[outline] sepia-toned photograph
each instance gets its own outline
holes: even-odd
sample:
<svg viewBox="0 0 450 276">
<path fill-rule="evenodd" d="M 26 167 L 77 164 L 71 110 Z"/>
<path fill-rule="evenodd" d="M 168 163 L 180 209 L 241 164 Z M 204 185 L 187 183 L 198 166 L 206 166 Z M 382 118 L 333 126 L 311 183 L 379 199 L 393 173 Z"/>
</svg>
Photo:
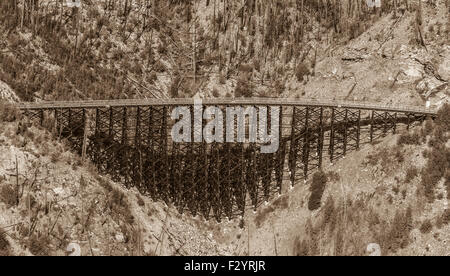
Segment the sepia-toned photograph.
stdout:
<svg viewBox="0 0 450 276">
<path fill-rule="evenodd" d="M 170 267 L 178 272 L 269 272 L 281 266 L 276 257 L 297 256 L 450 256 L 450 0 L 0 0 L 0 256 L 182 256 L 155 265 Z"/>
</svg>

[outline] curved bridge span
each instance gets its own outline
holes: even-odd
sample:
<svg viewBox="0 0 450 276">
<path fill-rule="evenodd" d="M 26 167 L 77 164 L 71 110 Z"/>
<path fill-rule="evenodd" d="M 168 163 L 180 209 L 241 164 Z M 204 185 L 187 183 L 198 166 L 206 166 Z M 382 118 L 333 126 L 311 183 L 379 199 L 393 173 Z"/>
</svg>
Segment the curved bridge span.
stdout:
<svg viewBox="0 0 450 276">
<path fill-rule="evenodd" d="M 230 108 L 250 108 L 258 119 L 266 116 L 266 128 L 273 134 L 278 132 L 277 151 L 263 154 L 260 142 L 249 139 L 251 117 L 248 113 L 241 122 L 237 116 L 232 118 L 232 128 L 223 128 L 223 141 L 232 130 L 233 138 L 242 126 L 247 139 L 238 142 L 208 142 L 204 140 L 189 142 L 177 142 L 172 139 L 171 131 L 177 122 L 172 115 L 175 108 L 183 107 L 194 115 L 199 105 L 193 99 L 80 101 L 60 102 L 22 103 L 18 106 L 26 116 L 42 123 L 52 121 L 59 136 L 67 139 L 75 151 L 91 160 L 102 173 L 109 174 L 114 180 L 123 182 L 128 187 L 136 187 L 143 194 L 176 206 L 180 212 L 188 211 L 193 215 L 201 214 L 207 219 L 213 217 L 219 221 L 224 217 L 231 218 L 243 214 L 249 206 L 255 208 L 288 188 L 305 180 L 314 172 L 366 144 L 402 129 L 407 129 L 421 123 L 428 117 L 435 118 L 437 110 L 406 106 L 389 106 L 372 103 L 341 101 L 320 101 L 300 99 L 282 99 L 253 98 L 249 99 L 214 99 L 202 100 L 200 107 L 201 115 L 209 107 L 215 107 L 224 113 L 222 120 L 227 117 Z M 196 124 L 194 117 L 189 119 L 192 137 L 210 121 L 200 115 L 200 125 Z"/>
</svg>

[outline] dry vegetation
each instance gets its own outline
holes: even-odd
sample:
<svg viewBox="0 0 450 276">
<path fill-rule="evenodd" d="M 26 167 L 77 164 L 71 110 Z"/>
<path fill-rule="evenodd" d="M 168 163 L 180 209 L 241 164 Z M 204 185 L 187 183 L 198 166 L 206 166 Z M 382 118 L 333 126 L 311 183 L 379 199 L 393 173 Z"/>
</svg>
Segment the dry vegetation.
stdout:
<svg viewBox="0 0 450 276">
<path fill-rule="evenodd" d="M 395 253 L 398 249 L 406 247 L 410 242 L 409 233 L 413 229 L 411 208 L 397 211 L 393 219 L 382 218 L 373 207 L 368 207 L 369 202 L 369 198 L 360 198 L 354 202 L 350 200 L 344 204 L 344 202 L 335 203 L 333 198 L 329 197 L 321 212 L 321 218 L 314 224 L 310 219 L 305 226 L 305 232 L 306 236 L 298 237 L 294 246 L 294 254 L 300 256 L 329 254 L 338 256 L 343 255 L 365 255 L 365 247 L 371 240 L 376 242 L 386 251 L 382 254 L 390 254 Z"/>
<path fill-rule="evenodd" d="M 431 203 L 436 198 L 435 189 L 436 185 L 442 180 L 444 181 L 447 189 L 447 198 L 450 199 L 450 148 L 446 145 L 450 137 L 450 105 L 446 104 L 439 110 L 438 115 L 429 139 L 428 141 L 428 145 L 430 149 L 427 154 L 428 161 L 425 167 L 422 171 L 422 185 L 424 194 Z"/>
<path fill-rule="evenodd" d="M 1 0 L 0 8 L 0 79 L 9 85 L 23 101 L 160 97 L 190 97 L 198 93 L 208 96 L 221 97 L 281 96 L 289 79 L 305 85 L 316 72 L 319 55 L 358 37 L 386 14 L 394 19 L 408 13 L 413 14 L 413 36 L 409 44 L 419 47 L 427 47 L 427 41 L 434 37 L 441 37 L 440 43 L 449 43 L 450 15 L 446 25 L 439 24 L 424 30 L 427 20 L 422 14 L 422 5 L 433 7 L 436 1 L 389 1 L 383 1 L 382 10 L 368 10 L 363 1 L 265 0 L 233 1 L 228 0 L 186 1 L 139 0 L 105 1 L 83 1 L 83 9 L 61 7 L 61 1 L 27 0 Z M 424 235 L 450 224 L 450 209 L 428 218 L 416 217 L 425 208 L 421 205 L 431 204 L 442 196 L 436 189 L 442 183 L 450 200 L 450 151 L 448 145 L 450 126 L 450 106 L 445 104 L 434 122 L 428 120 L 420 130 L 402 133 L 395 148 L 386 148 L 368 155 L 365 166 L 378 167 L 387 175 L 398 169 L 398 164 L 405 164 L 405 149 L 412 147 L 425 147 L 426 164 L 423 168 L 415 164 L 405 169 L 404 178 L 383 195 L 381 202 L 374 203 L 370 195 L 359 195 L 351 200 L 330 196 L 322 203 L 326 186 L 340 178 L 338 174 L 315 173 L 311 181 L 308 209 L 316 212 L 300 233 L 294 248 L 295 255 L 363 255 L 367 242 L 374 241 L 381 245 L 384 254 L 394 254 L 411 243 L 410 232 L 417 228 Z M 69 165 L 75 171 L 80 170 L 81 159 L 68 156 L 68 147 L 50 141 L 51 134 L 23 119 L 14 106 L 0 102 L 0 122 L 15 125 L 0 130 L 0 135 L 7 137 L 12 145 L 31 153 L 40 160 L 27 175 L 7 180 L 0 178 L 0 200 L 8 210 L 14 209 L 24 222 L 13 228 L 11 236 L 33 255 L 54 254 L 63 250 L 70 240 L 69 234 L 74 227 L 85 241 L 93 229 L 103 229 L 103 223 L 123 235 L 123 242 L 115 248 L 104 248 L 104 254 L 140 253 L 140 235 L 130 200 L 124 192 L 94 171 L 89 178 L 80 177 L 77 186 L 82 188 L 79 195 L 84 196 L 85 209 L 78 215 L 70 213 L 63 220 L 59 214 L 68 212 L 45 197 L 39 190 L 45 181 L 40 175 L 49 163 Z M 267 207 L 259 209 L 254 223 L 260 228 L 272 212 L 289 209 L 289 196 L 283 196 Z M 417 185 L 416 196 L 409 207 L 405 202 L 394 214 L 381 213 L 376 204 L 392 204 L 407 197 L 412 189 L 409 185 Z M 9 234 L 0 230 L 0 255 L 11 255 Z M 138 195 L 133 201 L 142 208 L 148 208 L 149 218 L 158 213 Z M 107 240 L 115 238 L 113 234 L 100 231 L 96 234 Z M 445 2 L 450 14 L 450 0 Z M 383 42 L 378 35 L 374 39 Z"/>
<path fill-rule="evenodd" d="M 367 156 L 365 165 L 374 168 L 378 166 L 385 177 L 398 174 L 400 166 L 405 159 L 404 155 L 413 147 L 426 147 L 427 151 L 424 168 L 411 165 L 405 171 L 403 181 L 396 176 L 397 185 L 393 186 L 391 191 L 385 188 L 377 188 L 373 194 L 359 194 L 353 199 L 336 198 L 330 195 L 322 207 L 320 201 L 326 181 L 326 175 L 320 172 L 313 176 L 311 187 L 310 206 L 313 202 L 314 209 L 320 209 L 316 216 L 308 220 L 300 232 L 305 233 L 297 237 L 294 247 L 294 255 L 366 255 L 365 246 L 371 242 L 375 242 L 381 246 L 383 255 L 397 254 L 412 244 L 411 232 L 416 228 L 423 235 L 432 233 L 434 229 L 439 230 L 450 223 L 450 209 L 445 209 L 437 215 L 422 216 L 427 212 L 425 206 L 430 206 L 436 200 L 446 200 L 441 197 L 436 190 L 439 183 L 445 183 L 447 198 L 450 194 L 449 184 L 450 150 L 447 145 L 449 138 L 449 131 L 450 105 L 442 106 L 435 121 L 426 121 L 422 127 L 412 132 L 406 132 L 400 135 L 397 141 L 397 145 L 390 148 L 384 147 Z M 384 206 L 394 206 L 397 210 L 393 213 L 379 209 Z M 404 200 L 408 197 L 415 196 L 415 200 Z M 416 195 L 410 195 L 414 190 Z"/>
<path fill-rule="evenodd" d="M 311 194 L 309 199 L 308 206 L 309 210 L 312 211 L 317 209 L 321 207 L 321 202 L 323 193 L 328 179 L 325 173 L 321 171 L 317 172 L 313 175 L 311 186 L 310 188 Z"/>
<path fill-rule="evenodd" d="M 3 102 L 0 98 L 0 123 L 12 122 L 20 120 L 22 116 L 21 115 L 20 111 L 17 109 L 15 105 L 5 102 Z"/>
<path fill-rule="evenodd" d="M 0 255 L 67 255 L 67 245 L 74 242 L 81 245 L 81 255 L 177 255 L 224 254 L 224 247 L 213 243 L 205 233 L 208 229 L 203 221 L 183 218 L 172 208 L 143 196 L 135 189 L 128 190 L 113 181 L 107 176 L 100 176 L 95 166 L 71 152 L 69 144 L 52 138 L 56 136 L 37 123 L 28 122 L 26 118 L 11 122 L 3 122 L 0 131 L 0 195 Z M 12 106 L 8 106 L 8 110 L 17 110 Z"/>
<path fill-rule="evenodd" d="M 2 230 L 0 230 L 0 256 L 9 256 L 10 254 L 9 249 L 10 251 L 10 246 L 9 242 L 6 237 L 6 233 Z"/>
<path fill-rule="evenodd" d="M 15 150 L 15 157 L 7 155 L 13 165 L 11 177 L 0 176 L 0 208 L 2 208 L 2 219 L 13 219 L 14 223 L 10 225 L 1 225 L 0 230 L 7 229 L 7 233 L 15 242 L 18 247 L 17 254 L 48 255 L 59 255 L 64 254 L 66 247 L 74 238 L 74 232 L 79 239 L 87 239 L 91 248 L 89 255 L 93 254 L 91 240 L 97 244 L 110 235 L 111 230 L 119 232 L 124 238 L 123 243 L 116 244 L 114 248 L 102 249 L 104 254 L 112 255 L 135 254 L 137 250 L 137 237 L 135 221 L 128 198 L 119 188 L 115 187 L 105 178 L 98 176 L 94 168 L 81 168 L 80 158 L 70 154 L 67 148 L 50 139 L 51 134 L 42 127 L 30 123 L 23 119 L 12 123 L 3 123 L 4 127 L 0 132 L 2 151 Z M 0 255 L 8 254 L 9 244 L 4 232 L 0 234 Z M 11 169 L 2 167 L 9 160 L 5 157 L 1 162 L 0 173 Z M 54 173 L 65 166 L 65 180 L 61 180 L 61 174 Z M 82 172 L 89 174 L 89 178 L 84 178 Z M 8 107 L 9 111 L 15 111 L 13 107 Z M 65 195 L 61 198 L 58 193 Z M 69 176 L 74 178 L 69 181 Z M 103 228 L 98 228 L 100 223 Z"/>
<path fill-rule="evenodd" d="M 33 0 L 5 0 L 0 3 L 0 13 L 2 36 L 0 47 L 0 79 L 6 82 L 22 100 L 47 99 L 90 99 L 160 97 L 189 97 L 199 92 L 211 96 L 226 96 L 217 92 L 218 88 L 231 87 L 235 97 L 262 96 L 277 96 L 283 93 L 286 82 L 293 77 L 298 83 L 307 82 L 309 75 L 314 75 L 318 54 L 357 37 L 383 16 L 394 12 L 393 17 L 417 10 L 417 24 L 421 24 L 420 7 L 406 1 L 384 1 L 380 11 L 368 9 L 365 0 L 353 1 L 279 0 L 264 1 L 260 0 L 240 1 L 221 0 L 195 1 L 128 0 L 110 1 L 82 1 L 82 9 L 65 7 L 61 1 Z"/>
</svg>

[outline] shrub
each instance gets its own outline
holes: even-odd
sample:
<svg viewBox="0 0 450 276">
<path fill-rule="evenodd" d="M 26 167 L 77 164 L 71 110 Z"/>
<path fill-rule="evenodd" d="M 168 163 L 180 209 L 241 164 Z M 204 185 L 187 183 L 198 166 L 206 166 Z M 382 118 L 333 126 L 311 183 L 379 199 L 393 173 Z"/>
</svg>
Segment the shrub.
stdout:
<svg viewBox="0 0 450 276">
<path fill-rule="evenodd" d="M 111 210 L 113 214 L 118 216 L 122 218 L 125 222 L 130 224 L 134 223 L 134 218 L 131 212 L 131 210 L 125 194 L 119 190 L 113 187 L 110 193 L 107 204 L 109 209 Z"/>
<path fill-rule="evenodd" d="M 137 199 L 137 204 L 142 207 L 145 206 L 145 203 L 141 196 L 138 194 L 136 195 Z"/>
<path fill-rule="evenodd" d="M 431 203 L 434 199 L 434 188 L 438 183 L 445 175 L 447 170 L 450 166 L 450 149 L 446 148 L 444 144 L 440 146 L 432 149 L 432 150 L 429 154 L 429 159 L 426 166 L 422 171 L 422 181 L 421 183 L 424 189 L 425 195 Z"/>
<path fill-rule="evenodd" d="M 450 171 L 447 171 L 446 175 L 446 179 L 445 184 L 447 192 L 447 198 L 450 199 Z"/>
<path fill-rule="evenodd" d="M 399 149 L 397 148 L 395 151 L 395 158 L 398 163 L 403 163 L 404 161 L 404 157 L 403 152 Z"/>
<path fill-rule="evenodd" d="M 181 80 L 180 76 L 178 75 L 176 75 L 174 79 L 172 81 L 169 89 L 169 93 L 172 99 L 173 98 L 177 98 L 179 95 L 179 88 Z"/>
<path fill-rule="evenodd" d="M 425 123 L 424 127 L 422 131 L 423 131 L 423 136 L 426 136 L 431 134 L 433 130 L 434 127 L 433 122 L 431 119 L 432 118 L 427 118 L 425 122 Z"/>
<path fill-rule="evenodd" d="M 4 102 L 3 103 L 0 99 L 0 122 L 13 122 L 20 119 L 22 117 L 19 109 L 14 105 Z"/>
<path fill-rule="evenodd" d="M 213 88 L 212 93 L 213 97 L 217 97 L 216 98 L 220 97 L 220 94 L 217 88 Z"/>
<path fill-rule="evenodd" d="M 10 245 L 7 239 L 6 238 L 6 233 L 2 230 L 0 228 L 0 256 L 9 256 L 10 254 Z"/>
<path fill-rule="evenodd" d="M 340 177 L 339 173 L 333 171 L 329 171 L 328 173 L 327 171 L 327 175 L 328 181 L 332 182 L 336 182 L 340 181 Z"/>
<path fill-rule="evenodd" d="M 239 67 L 239 71 L 242 72 L 251 73 L 253 70 L 253 66 L 251 65 L 245 64 L 241 64 Z"/>
<path fill-rule="evenodd" d="M 319 207 L 320 209 L 322 196 L 327 182 L 327 177 L 325 173 L 321 171 L 317 172 L 313 175 L 312 183 L 310 189 L 311 193 L 308 204 L 308 208 L 312 211 L 318 209 Z"/>
<path fill-rule="evenodd" d="M 310 74 L 310 72 L 308 68 L 304 63 L 301 63 L 297 66 L 295 74 L 297 79 L 299 82 L 303 82 L 304 78 L 304 76 L 306 76 Z"/>
<path fill-rule="evenodd" d="M 156 73 L 154 72 L 150 73 L 146 78 L 146 81 L 151 84 L 154 84 L 155 82 L 158 78 Z"/>
<path fill-rule="evenodd" d="M 426 197 L 431 202 L 435 199 L 434 190 L 437 184 L 443 177 L 448 195 L 450 192 L 450 173 L 447 171 L 450 166 L 450 149 L 445 146 L 448 140 L 448 135 L 447 133 L 450 129 L 450 104 L 445 104 L 438 112 L 432 136 L 429 141 L 429 146 L 432 149 L 427 152 L 425 157 L 428 158 L 427 164 L 422 171 L 422 181 L 421 183 Z"/>
<path fill-rule="evenodd" d="M 418 171 L 417 167 L 413 166 L 412 165 L 409 169 L 408 167 L 406 174 L 404 182 L 406 183 L 410 183 L 413 179 L 417 177 L 419 172 Z"/>
<path fill-rule="evenodd" d="M 392 187 L 392 190 L 396 196 L 400 191 L 400 190 L 398 186 L 399 185 L 396 185 Z"/>
<path fill-rule="evenodd" d="M 410 240 L 409 236 L 412 229 L 412 210 L 409 206 L 405 212 L 397 211 L 391 224 L 389 228 L 386 228 L 385 232 L 380 235 L 382 236 L 378 238 L 380 246 L 388 251 L 395 252 L 401 248 L 405 248 L 409 244 Z"/>
<path fill-rule="evenodd" d="M 433 224 L 432 226 L 430 219 L 429 221 L 428 219 L 424 221 L 421 225 L 419 230 L 420 230 L 422 234 L 427 234 L 431 232 L 433 227 Z"/>
<path fill-rule="evenodd" d="M 266 219 L 268 215 L 274 211 L 275 211 L 275 208 L 271 205 L 266 208 L 259 210 L 254 220 L 256 225 L 258 228 L 263 224 Z"/>
<path fill-rule="evenodd" d="M 48 236 L 42 236 L 38 237 L 35 233 L 34 235 L 32 235 L 28 242 L 28 247 L 31 253 L 36 256 L 48 256 L 49 254 L 49 250 L 48 245 L 50 242 Z"/>
<path fill-rule="evenodd" d="M 283 195 L 276 199 L 272 204 L 274 208 L 283 209 L 285 209 L 289 207 L 289 195 Z"/>
<path fill-rule="evenodd" d="M 421 143 L 420 135 L 417 133 L 409 134 L 411 133 L 403 133 L 399 138 L 397 142 L 398 145 L 420 145 Z"/>
<path fill-rule="evenodd" d="M 450 209 L 446 209 L 440 217 L 441 219 L 442 224 L 446 225 L 450 223 Z"/>
<path fill-rule="evenodd" d="M 13 188 L 13 187 L 9 185 L 5 185 L 1 187 L 0 192 L 0 198 L 8 207 L 12 207 L 17 206 L 18 202 L 18 198 L 19 192 L 17 188 Z"/>
<path fill-rule="evenodd" d="M 344 253 L 344 232 L 342 228 L 339 228 L 336 234 L 335 241 L 335 246 L 334 255 L 337 256 L 342 256 Z"/>
<path fill-rule="evenodd" d="M 437 125 L 442 127 L 445 132 L 450 131 L 450 104 L 446 103 L 445 105 L 440 108 L 437 114 L 436 121 L 436 123 Z"/>
<path fill-rule="evenodd" d="M 107 180 L 101 177 L 98 177 L 97 179 L 100 186 L 104 188 L 107 192 L 111 192 L 113 189 L 113 188 L 110 182 Z"/>
<path fill-rule="evenodd" d="M 337 209 L 336 211 L 334 200 L 332 196 L 329 196 L 327 199 L 325 204 L 323 208 L 323 225 L 325 225 L 329 224 L 330 226 L 330 232 L 333 232 L 335 228 L 337 220 Z"/>
<path fill-rule="evenodd" d="M 253 93 L 252 88 L 248 81 L 241 77 L 238 81 L 235 90 L 235 96 L 238 97 L 244 97 L 249 98 L 247 97 L 252 97 Z"/>
<path fill-rule="evenodd" d="M 219 82 L 222 86 L 223 85 L 226 83 L 226 79 L 224 75 L 222 74 L 220 74 L 219 78 Z"/>
<path fill-rule="evenodd" d="M 301 240 L 297 237 L 296 241 L 295 239 L 294 251 L 294 255 L 297 256 L 309 256 L 309 245 L 307 240 Z"/>
</svg>

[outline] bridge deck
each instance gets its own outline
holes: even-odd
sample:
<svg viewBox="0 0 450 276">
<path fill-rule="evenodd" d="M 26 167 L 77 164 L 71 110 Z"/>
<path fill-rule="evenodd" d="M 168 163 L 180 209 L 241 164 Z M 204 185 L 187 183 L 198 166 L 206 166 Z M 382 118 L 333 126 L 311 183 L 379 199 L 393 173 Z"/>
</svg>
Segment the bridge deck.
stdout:
<svg viewBox="0 0 450 276">
<path fill-rule="evenodd" d="M 402 105 L 389 105 L 378 103 L 370 103 L 361 101 L 333 100 L 296 99 L 282 98 L 259 98 L 227 99 L 202 99 L 202 105 L 256 105 L 283 106 L 315 106 L 369 110 L 396 112 L 404 112 L 419 113 L 433 115 L 438 111 L 434 109 L 414 106 Z M 20 103 L 19 108 L 23 110 L 54 109 L 61 108 L 92 108 L 132 106 L 177 106 L 190 105 L 194 104 L 194 99 L 190 98 L 183 98 L 179 99 L 133 99 L 111 100 L 66 101 L 53 101 L 30 103 Z"/>
</svg>

